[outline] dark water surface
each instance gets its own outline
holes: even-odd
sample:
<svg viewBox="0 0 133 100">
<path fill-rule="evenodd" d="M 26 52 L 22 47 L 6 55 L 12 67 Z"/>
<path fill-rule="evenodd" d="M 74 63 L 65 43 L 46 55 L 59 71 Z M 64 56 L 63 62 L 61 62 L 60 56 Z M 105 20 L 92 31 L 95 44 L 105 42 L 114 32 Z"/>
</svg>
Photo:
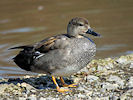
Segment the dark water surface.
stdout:
<svg viewBox="0 0 133 100">
<path fill-rule="evenodd" d="M 50 36 L 61 33 L 65 33 L 68 22 L 71 18 L 78 16 L 87 18 L 88 19 L 90 23 L 92 28 L 97 32 L 98 32 L 103 36 L 100 38 L 90 37 L 97 45 L 97 53 L 96 58 L 113 57 L 131 53 L 133 53 L 133 0 L 69 0 L 18 0 L 1 0 L 0 5 L 0 78 L 5 77 L 15 77 L 22 76 L 26 74 L 32 74 L 22 70 L 15 65 L 11 59 L 18 51 L 9 51 L 8 48 L 15 46 L 34 43 L 43 39 L 49 36 Z"/>
</svg>

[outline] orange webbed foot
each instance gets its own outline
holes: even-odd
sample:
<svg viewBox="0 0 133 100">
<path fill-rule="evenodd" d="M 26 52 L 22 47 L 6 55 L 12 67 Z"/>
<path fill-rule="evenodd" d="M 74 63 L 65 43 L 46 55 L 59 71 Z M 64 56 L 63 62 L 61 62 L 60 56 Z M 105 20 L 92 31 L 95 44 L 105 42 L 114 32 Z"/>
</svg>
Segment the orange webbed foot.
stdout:
<svg viewBox="0 0 133 100">
<path fill-rule="evenodd" d="M 77 87 L 77 84 L 73 84 L 67 85 L 69 84 L 64 84 L 61 86 L 66 87 Z"/>
<path fill-rule="evenodd" d="M 77 84 L 71 84 L 69 85 L 65 83 L 63 78 L 61 76 L 60 78 L 61 82 L 63 87 L 77 87 Z"/>
<path fill-rule="evenodd" d="M 67 89 L 60 88 L 57 83 L 56 80 L 56 79 L 53 75 L 52 78 L 53 81 L 56 86 L 57 91 L 61 93 L 71 92 L 71 90 Z"/>
</svg>

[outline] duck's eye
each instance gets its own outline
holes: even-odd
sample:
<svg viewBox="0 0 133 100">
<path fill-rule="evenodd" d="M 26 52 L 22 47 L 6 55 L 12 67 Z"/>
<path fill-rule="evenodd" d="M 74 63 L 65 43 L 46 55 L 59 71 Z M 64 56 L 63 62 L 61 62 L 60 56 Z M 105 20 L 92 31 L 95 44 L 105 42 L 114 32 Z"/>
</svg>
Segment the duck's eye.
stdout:
<svg viewBox="0 0 133 100">
<path fill-rule="evenodd" d="M 83 26 L 83 24 L 79 24 L 79 26 Z"/>
</svg>

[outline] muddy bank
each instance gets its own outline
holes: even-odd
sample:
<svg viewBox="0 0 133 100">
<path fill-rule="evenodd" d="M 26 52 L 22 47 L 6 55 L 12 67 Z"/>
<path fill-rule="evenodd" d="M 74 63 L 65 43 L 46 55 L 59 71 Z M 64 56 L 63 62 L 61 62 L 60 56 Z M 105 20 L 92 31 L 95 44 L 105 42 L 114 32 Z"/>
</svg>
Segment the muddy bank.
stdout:
<svg viewBox="0 0 133 100">
<path fill-rule="evenodd" d="M 86 67 L 80 71 L 73 75 L 68 78 L 64 78 L 67 84 L 68 83 L 69 84 L 75 82 L 73 83 L 78 83 L 78 87 L 76 88 L 70 88 L 71 92 L 64 94 L 60 93 L 56 91 L 56 88 L 52 81 L 50 76 L 44 75 L 30 76 L 26 76 L 21 78 L 1 79 L 0 82 L 0 98 L 6 100 L 13 100 L 11 99 L 18 100 L 58 100 L 62 99 L 67 100 L 76 100 L 97 99 L 108 100 L 108 99 L 112 100 L 123 99 L 121 100 L 127 99 L 125 100 L 133 98 L 133 54 L 129 54 L 131 55 L 122 56 L 117 58 L 109 58 L 94 60 Z M 58 78 L 57 81 L 61 87 L 61 85 L 60 81 Z"/>
</svg>

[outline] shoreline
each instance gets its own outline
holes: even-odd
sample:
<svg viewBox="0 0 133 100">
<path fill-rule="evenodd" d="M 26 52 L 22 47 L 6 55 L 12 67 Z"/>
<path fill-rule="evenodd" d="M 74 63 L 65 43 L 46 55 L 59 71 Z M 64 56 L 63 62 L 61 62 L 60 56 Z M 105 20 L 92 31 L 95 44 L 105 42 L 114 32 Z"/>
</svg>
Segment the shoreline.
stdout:
<svg viewBox="0 0 133 100">
<path fill-rule="evenodd" d="M 75 74 L 69 77 L 64 78 L 67 84 L 68 83 L 69 84 L 75 82 L 73 83 L 78 83 L 78 87 L 76 88 L 70 88 L 71 92 L 64 94 L 57 92 L 55 86 L 52 81 L 51 77 L 46 75 L 42 74 L 31 76 L 27 75 L 21 78 L 0 79 L 0 98 L 6 100 L 46 100 L 44 99 L 50 100 L 54 99 L 55 100 L 67 100 L 65 99 L 70 100 L 77 99 L 75 100 L 97 99 L 101 100 L 101 99 L 105 100 L 111 99 L 115 100 L 120 99 L 132 99 L 133 97 L 133 54 L 128 55 L 115 58 L 107 58 L 103 59 L 93 60 L 88 64 L 88 66 L 83 69 Z M 57 81 L 60 86 L 60 82 L 58 78 Z"/>
</svg>

